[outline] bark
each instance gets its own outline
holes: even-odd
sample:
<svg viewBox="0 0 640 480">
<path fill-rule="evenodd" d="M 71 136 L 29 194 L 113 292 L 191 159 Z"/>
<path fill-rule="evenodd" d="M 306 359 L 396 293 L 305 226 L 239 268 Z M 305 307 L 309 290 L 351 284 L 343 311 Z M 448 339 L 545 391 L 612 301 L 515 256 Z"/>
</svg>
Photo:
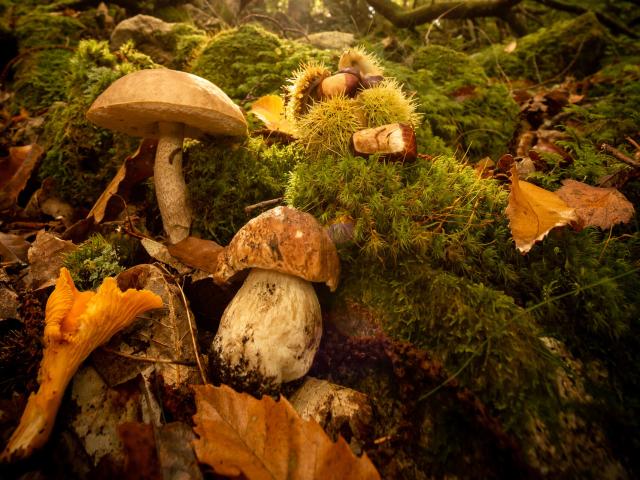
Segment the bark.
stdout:
<svg viewBox="0 0 640 480">
<path fill-rule="evenodd" d="M 366 0 L 369 5 L 375 9 L 376 13 L 380 14 L 398 28 L 409 28 L 441 18 L 452 19 L 465 19 L 483 17 L 497 17 L 506 18 L 512 8 L 523 0 L 490 0 L 478 2 L 452 1 L 426 5 L 409 10 L 403 8 L 389 0 Z"/>
</svg>

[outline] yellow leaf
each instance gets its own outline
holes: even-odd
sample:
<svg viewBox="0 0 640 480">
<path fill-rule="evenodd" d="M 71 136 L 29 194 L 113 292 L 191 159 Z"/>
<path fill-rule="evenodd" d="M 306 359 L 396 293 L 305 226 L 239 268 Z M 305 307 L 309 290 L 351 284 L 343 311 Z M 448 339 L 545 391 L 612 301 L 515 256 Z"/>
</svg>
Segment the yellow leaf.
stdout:
<svg viewBox="0 0 640 480">
<path fill-rule="evenodd" d="M 523 253 L 527 253 L 536 241 L 540 241 L 555 227 L 564 226 L 577 220 L 575 209 L 568 206 L 556 193 L 545 190 L 532 184 L 518 179 L 517 169 L 513 166 L 511 172 L 511 178 L 512 184 L 506 213 L 509 219 L 511 231 L 517 248 Z"/>
<path fill-rule="evenodd" d="M 277 95 L 267 95 L 259 98 L 251 107 L 250 112 L 257 116 L 265 125 L 270 130 L 284 133 L 294 136 L 294 130 L 293 124 L 285 118 L 285 110 L 283 98 Z"/>
<path fill-rule="evenodd" d="M 194 430 L 199 438 L 194 441 L 195 452 L 199 461 L 212 467 L 218 475 L 246 478 L 250 480 L 301 480 L 348 479 L 352 480 L 379 479 L 379 474 L 367 456 L 356 457 L 341 436 L 336 443 L 332 442 L 317 422 L 302 420 L 284 396 L 278 402 L 266 395 L 260 401 L 247 394 L 238 393 L 226 386 L 216 387 L 204 385 L 195 387 L 197 412 L 194 416 L 195 425 Z"/>
</svg>

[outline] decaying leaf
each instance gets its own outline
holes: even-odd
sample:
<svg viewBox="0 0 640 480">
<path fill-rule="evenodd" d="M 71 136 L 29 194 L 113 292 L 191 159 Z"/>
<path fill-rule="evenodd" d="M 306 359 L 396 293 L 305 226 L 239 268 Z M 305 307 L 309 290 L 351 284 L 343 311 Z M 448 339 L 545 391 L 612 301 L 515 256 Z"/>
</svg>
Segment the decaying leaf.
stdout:
<svg viewBox="0 0 640 480">
<path fill-rule="evenodd" d="M 98 199 L 86 218 L 93 217 L 97 225 L 104 220 L 112 220 L 124 209 L 126 200 L 128 199 L 131 189 L 134 185 L 149 177 L 153 176 L 153 168 L 157 145 L 157 140 L 145 139 L 141 143 L 137 151 L 133 154 L 126 158 L 124 162 L 110 183 Z"/>
<path fill-rule="evenodd" d="M 607 229 L 618 223 L 628 223 L 635 213 L 634 207 L 621 192 L 614 188 L 606 188 L 594 187 L 578 181 L 568 179 L 563 181 L 563 186 L 555 193 L 571 207 L 575 208 L 578 219 L 578 226 L 582 228 L 590 226 L 596 226 L 603 229 Z"/>
<path fill-rule="evenodd" d="M 269 130 L 281 132 L 289 135 L 294 136 L 294 128 L 292 123 L 284 117 L 285 110 L 283 98 L 277 95 L 267 95 L 261 97 L 253 103 L 250 112 L 257 116 L 265 125 Z"/>
<path fill-rule="evenodd" d="M 30 245 L 22 236 L 14 234 L 0 232 L 0 260 L 3 265 L 6 264 L 26 263 L 28 259 L 28 252 Z"/>
<path fill-rule="evenodd" d="M 545 190 L 530 183 L 518 179 L 517 168 L 511 167 L 511 180 L 512 184 L 506 213 L 509 219 L 511 231 L 517 248 L 523 253 L 528 252 L 536 241 L 540 241 L 555 227 L 563 226 L 578 220 L 575 209 L 568 206 L 556 193 Z"/>
<path fill-rule="evenodd" d="M 19 195 L 25 187 L 31 175 L 45 150 L 37 144 L 27 145 L 28 146 L 10 148 L 10 158 L 13 158 L 9 162 L 10 169 L 15 169 L 9 178 L 3 178 L 0 193 L 0 211 L 14 207 Z"/>
<path fill-rule="evenodd" d="M 366 454 L 358 459 L 341 436 L 334 444 L 316 422 L 302 420 L 284 397 L 277 401 L 267 396 L 258 400 L 246 394 L 241 394 L 224 385 L 217 387 L 205 385 L 195 387 L 197 412 L 194 416 L 195 425 L 194 431 L 200 437 L 193 442 L 198 460 L 212 467 L 218 475 L 241 476 L 251 480 L 348 478 L 352 480 L 381 478 Z"/>
<path fill-rule="evenodd" d="M 191 266 L 212 274 L 216 271 L 218 257 L 225 248 L 212 241 L 190 236 L 176 244 L 167 246 L 169 253 L 186 265 Z"/>
</svg>

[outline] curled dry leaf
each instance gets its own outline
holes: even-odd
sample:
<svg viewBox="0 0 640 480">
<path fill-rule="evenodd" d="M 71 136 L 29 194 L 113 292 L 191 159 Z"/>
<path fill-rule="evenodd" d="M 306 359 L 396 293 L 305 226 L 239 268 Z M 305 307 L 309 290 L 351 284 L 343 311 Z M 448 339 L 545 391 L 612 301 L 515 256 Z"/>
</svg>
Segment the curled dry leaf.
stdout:
<svg viewBox="0 0 640 480">
<path fill-rule="evenodd" d="M 603 229 L 607 229 L 618 223 L 628 223 L 635 213 L 634 207 L 621 192 L 614 188 L 605 188 L 595 187 L 573 180 L 563 180 L 563 186 L 555 193 L 571 207 L 575 208 L 578 219 L 578 224 L 580 228 L 591 226 L 596 226 Z"/>
<path fill-rule="evenodd" d="M 125 207 L 125 202 L 127 201 L 133 186 L 141 181 L 153 176 L 153 168 L 157 147 L 158 141 L 151 139 L 144 139 L 141 143 L 137 151 L 125 159 L 123 164 L 107 187 L 98 199 L 87 216 L 87 218 L 93 217 L 96 223 L 98 224 L 105 220 L 113 220 Z"/>
<path fill-rule="evenodd" d="M 211 274 L 215 273 L 218 259 L 224 248 L 215 242 L 210 240 L 202 239 L 190 236 L 173 245 L 168 245 L 167 248 L 170 254 L 186 265 L 197 268 Z"/>
<path fill-rule="evenodd" d="M 511 180 L 512 184 L 506 213 L 509 219 L 509 223 L 516 246 L 522 253 L 527 253 L 536 241 L 540 241 L 555 227 L 563 226 L 578 220 L 575 209 L 568 206 L 556 193 L 545 190 L 530 183 L 519 180 L 517 170 L 515 166 L 511 170 Z"/>
<path fill-rule="evenodd" d="M 194 431 L 200 437 L 193 442 L 198 460 L 212 467 L 217 474 L 227 476 L 241 476 L 250 480 L 347 478 L 352 480 L 381 478 L 367 456 L 356 457 L 342 437 L 334 444 L 316 421 L 303 421 L 284 397 L 277 401 L 267 396 L 258 400 L 246 394 L 241 394 L 224 385 L 217 387 L 204 385 L 195 387 L 197 412 L 194 416 L 195 425 Z"/>
<path fill-rule="evenodd" d="M 269 130 L 280 132 L 293 136 L 295 136 L 293 124 L 285 118 L 285 110 L 284 99 L 277 95 L 267 95 L 261 97 L 253 103 L 250 112 L 260 119 Z"/>
<path fill-rule="evenodd" d="M 11 175 L 2 175 L 0 182 L 2 189 L 0 192 L 0 210 L 5 210 L 14 207 L 19 195 L 25 187 L 40 159 L 45 150 L 37 144 L 27 145 L 27 146 L 10 148 L 9 160 L 7 166 Z"/>
</svg>

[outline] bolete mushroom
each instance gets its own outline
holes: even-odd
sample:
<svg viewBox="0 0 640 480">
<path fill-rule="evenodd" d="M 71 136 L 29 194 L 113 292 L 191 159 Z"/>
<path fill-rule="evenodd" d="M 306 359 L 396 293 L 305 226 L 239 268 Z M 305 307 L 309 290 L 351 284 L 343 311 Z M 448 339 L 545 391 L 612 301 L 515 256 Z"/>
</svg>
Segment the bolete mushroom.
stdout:
<svg viewBox="0 0 640 480">
<path fill-rule="evenodd" d="M 239 230 L 219 258 L 214 280 L 222 284 L 238 272 L 247 268 L 252 268 L 244 283 L 223 314 L 219 328 L 212 344 L 212 360 L 225 382 L 251 388 L 257 387 L 267 389 L 301 377 L 309 370 L 318 347 L 322 331 L 322 321 L 319 303 L 311 282 L 325 282 L 333 292 L 337 287 L 340 269 L 336 248 L 327 233 L 311 215 L 289 207 L 276 207 L 254 218 Z"/>
<path fill-rule="evenodd" d="M 45 345 L 38 375 L 39 389 L 30 395 L 18 427 L 13 433 L 4 451 L 0 456 L 0 461 L 12 461 L 24 458 L 45 444 L 54 426 L 55 418 L 67 385 L 80 365 L 95 348 L 107 342 L 115 333 L 131 324 L 137 316 L 147 310 L 161 308 L 164 304 L 159 296 L 147 290 L 130 289 L 125 292 L 120 291 L 114 278 L 106 278 L 96 292 L 89 291 L 79 292 L 75 287 L 68 270 L 63 267 L 54 289 L 47 302 L 45 313 L 44 341 Z"/>
<path fill-rule="evenodd" d="M 191 212 L 189 207 L 187 190 L 182 171 L 182 147 L 184 138 L 199 138 L 206 134 L 224 136 L 244 136 L 247 132 L 247 124 L 242 112 L 220 88 L 203 78 L 184 72 L 165 69 L 151 69 L 134 72 L 118 79 L 97 98 L 86 114 L 88 120 L 104 128 L 139 137 L 159 139 L 154 168 L 154 180 L 157 199 L 164 227 L 171 243 L 176 243 L 188 236 L 191 223 Z"/>
</svg>

